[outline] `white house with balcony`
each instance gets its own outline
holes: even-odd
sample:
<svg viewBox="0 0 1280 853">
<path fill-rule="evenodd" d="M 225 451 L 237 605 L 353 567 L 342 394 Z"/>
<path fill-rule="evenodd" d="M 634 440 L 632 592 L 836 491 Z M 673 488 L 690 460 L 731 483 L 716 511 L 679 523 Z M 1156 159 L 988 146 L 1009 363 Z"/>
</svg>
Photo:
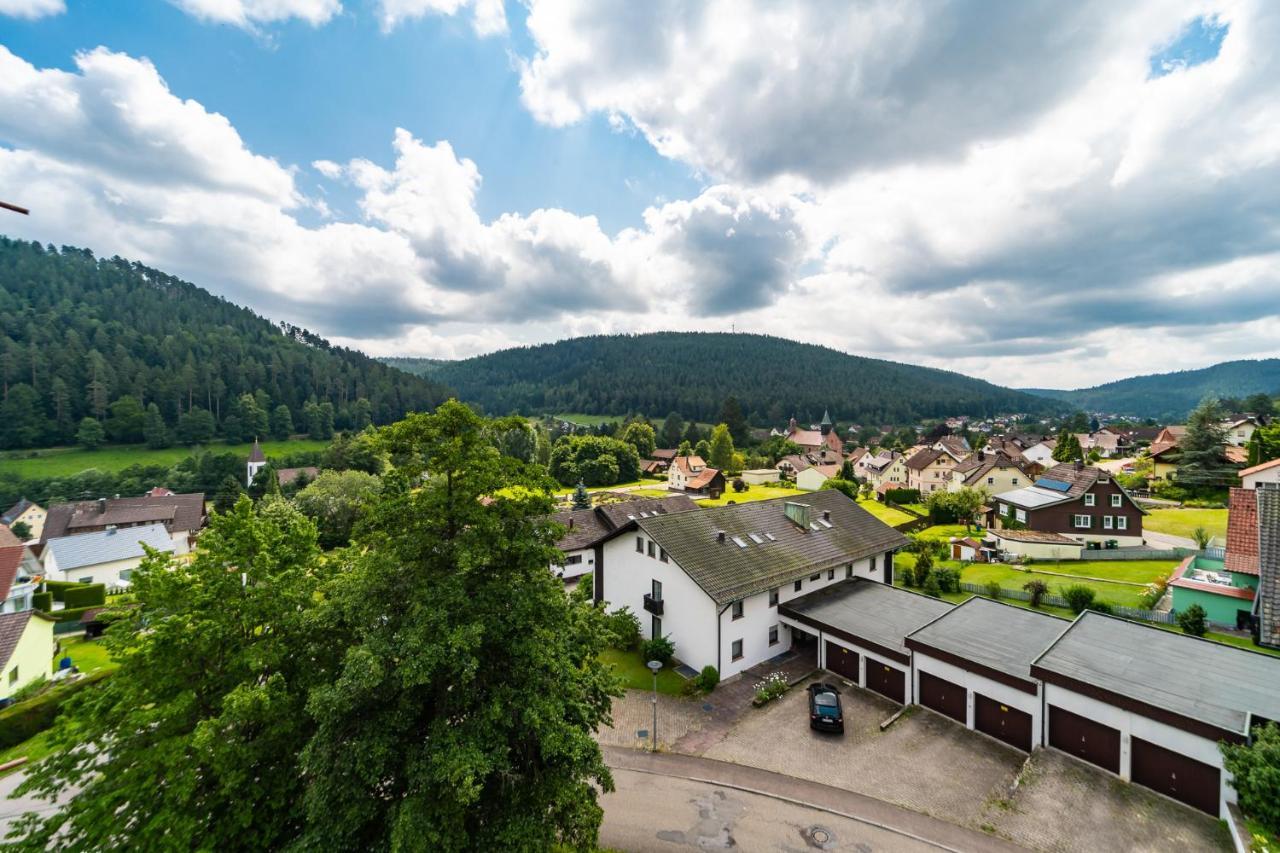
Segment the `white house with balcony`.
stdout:
<svg viewBox="0 0 1280 853">
<path fill-rule="evenodd" d="M 676 659 L 696 670 L 712 664 L 725 679 L 794 648 L 816 656 L 816 636 L 782 623 L 777 610 L 781 603 L 854 576 L 892 584 L 892 554 L 908 542 L 902 534 L 875 518 L 839 491 L 829 490 L 798 496 L 636 519 L 615 531 L 603 546 L 603 560 L 597 562 L 594 586 L 596 600 L 607 602 L 610 610 L 625 606 L 640 615 L 643 637 L 667 636 L 674 642 Z"/>
</svg>

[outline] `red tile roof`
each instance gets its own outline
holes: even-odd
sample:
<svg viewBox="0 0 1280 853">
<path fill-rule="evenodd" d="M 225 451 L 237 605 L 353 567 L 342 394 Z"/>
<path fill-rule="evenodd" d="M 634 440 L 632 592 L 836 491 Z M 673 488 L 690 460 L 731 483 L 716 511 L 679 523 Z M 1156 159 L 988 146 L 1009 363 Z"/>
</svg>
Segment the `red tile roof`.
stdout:
<svg viewBox="0 0 1280 853">
<path fill-rule="evenodd" d="M 7 599 L 22 562 L 25 548 L 20 544 L 15 546 L 0 547 L 0 605 Z"/>
<path fill-rule="evenodd" d="M 1259 559 L 1258 517 L 1255 490 L 1234 487 L 1230 491 L 1226 549 L 1225 568 L 1230 571 L 1255 575 L 1259 574 Z"/>
</svg>

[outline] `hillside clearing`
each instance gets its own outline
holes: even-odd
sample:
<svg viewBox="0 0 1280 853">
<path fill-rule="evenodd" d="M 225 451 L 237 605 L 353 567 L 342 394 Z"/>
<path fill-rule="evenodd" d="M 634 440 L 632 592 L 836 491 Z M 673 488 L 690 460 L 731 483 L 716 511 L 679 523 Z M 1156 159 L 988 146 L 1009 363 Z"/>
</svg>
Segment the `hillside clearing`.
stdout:
<svg viewBox="0 0 1280 853">
<path fill-rule="evenodd" d="M 25 479 L 68 477 L 90 468 L 114 474 L 133 465 L 160 465 L 171 467 L 185 458 L 199 452 L 222 453 L 229 452 L 248 458 L 252 443 L 228 444 L 221 442 L 212 442 L 206 445 L 178 446 L 162 449 L 151 449 L 143 445 L 111 445 L 92 450 L 75 447 L 61 447 L 36 450 L 12 451 L 0 455 L 0 475 L 9 474 Z M 283 456 L 299 452 L 322 451 L 329 445 L 328 440 L 294 439 L 285 441 L 265 441 L 260 443 L 266 456 Z"/>
</svg>

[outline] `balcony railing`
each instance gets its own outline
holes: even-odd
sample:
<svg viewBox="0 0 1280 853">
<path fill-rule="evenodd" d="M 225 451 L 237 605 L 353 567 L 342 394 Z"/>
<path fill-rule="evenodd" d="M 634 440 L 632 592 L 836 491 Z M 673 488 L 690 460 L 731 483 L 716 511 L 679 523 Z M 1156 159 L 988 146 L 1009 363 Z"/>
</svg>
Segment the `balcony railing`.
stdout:
<svg viewBox="0 0 1280 853">
<path fill-rule="evenodd" d="M 643 604 L 644 610 L 654 615 L 663 616 L 664 608 L 664 602 L 661 598 L 656 599 L 650 594 L 645 594 L 643 598 Z"/>
</svg>

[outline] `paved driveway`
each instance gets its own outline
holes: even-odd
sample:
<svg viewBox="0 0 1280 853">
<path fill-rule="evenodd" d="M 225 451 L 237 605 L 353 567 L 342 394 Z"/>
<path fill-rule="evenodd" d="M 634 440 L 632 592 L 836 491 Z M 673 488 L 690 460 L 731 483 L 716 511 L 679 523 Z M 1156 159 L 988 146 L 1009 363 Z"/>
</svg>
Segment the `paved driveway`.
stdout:
<svg viewBox="0 0 1280 853">
<path fill-rule="evenodd" d="M 915 710 L 881 733 L 878 724 L 896 712 L 898 706 L 874 693 L 851 687 L 841 690 L 846 729 L 843 736 L 812 732 L 808 727 L 807 699 L 802 684 L 771 705 L 743 717 L 732 731 L 705 753 L 706 757 L 753 766 L 862 793 L 961 824 L 978 827 L 989 802 L 1007 797 L 1009 787 L 1026 758 L 1022 753 L 972 733 L 922 709 Z"/>
</svg>

